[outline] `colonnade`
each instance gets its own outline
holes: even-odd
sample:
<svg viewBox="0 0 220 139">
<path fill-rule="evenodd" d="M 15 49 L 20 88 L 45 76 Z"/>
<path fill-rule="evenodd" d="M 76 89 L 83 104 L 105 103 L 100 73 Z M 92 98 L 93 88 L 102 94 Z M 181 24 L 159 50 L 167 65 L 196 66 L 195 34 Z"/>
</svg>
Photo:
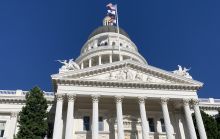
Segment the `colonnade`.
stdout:
<svg viewBox="0 0 220 139">
<path fill-rule="evenodd" d="M 97 56 L 97 63 L 98 65 L 102 65 L 103 63 L 103 57 L 101 56 L 104 56 L 109 59 L 105 62 L 110 63 L 114 62 L 113 57 L 113 55 L 111 54 L 104 54 L 102 55 Z M 88 62 L 87 65 L 88 67 L 92 67 L 93 60 L 92 62 L 92 60 L 94 57 L 90 58 L 89 57 L 88 61 L 86 60 Z M 124 58 L 123 55 L 116 54 L 114 55 L 118 55 L 118 57 L 117 61 L 121 61 L 126 59 Z M 84 62 L 83 60 L 80 64 L 81 69 L 87 68 L 85 66 L 85 59 Z M 134 59 L 135 60 L 134 58 L 130 57 L 128 58 L 130 59 Z"/>
<path fill-rule="evenodd" d="M 62 129 L 61 125 L 62 119 L 62 111 L 64 95 L 60 94 L 57 94 L 56 97 L 57 102 L 56 103 L 56 109 L 53 135 L 53 139 L 61 139 L 62 137 Z M 65 139 L 73 139 L 73 130 L 74 108 L 74 104 L 76 96 L 72 94 L 68 94 L 67 96 L 68 100 L 67 115 L 66 124 Z M 92 101 L 92 135 L 92 139 L 98 139 L 99 133 L 99 122 L 98 124 L 99 116 L 99 100 L 100 96 L 96 95 L 91 95 Z M 122 103 L 124 98 L 121 96 L 115 96 L 116 109 L 117 123 L 117 133 L 118 139 L 123 139 L 125 138 L 124 133 L 123 118 Z M 139 97 L 138 99 L 140 111 L 141 124 L 142 132 L 142 138 L 145 139 L 149 139 L 149 124 L 147 118 L 147 116 L 145 106 L 145 102 L 146 98 L 142 97 Z M 174 132 L 171 124 L 168 107 L 167 103 L 168 103 L 169 99 L 167 98 L 160 98 L 161 106 L 163 114 L 165 126 L 166 131 L 167 139 L 174 139 Z M 183 107 L 184 109 L 187 126 L 189 133 L 190 139 L 197 139 L 195 129 L 192 118 L 190 108 L 190 104 L 191 100 L 189 99 L 183 99 Z M 198 103 L 198 100 L 192 100 L 199 132 L 200 136 L 201 139 L 207 139 L 206 133 L 205 130 L 200 111 Z"/>
</svg>

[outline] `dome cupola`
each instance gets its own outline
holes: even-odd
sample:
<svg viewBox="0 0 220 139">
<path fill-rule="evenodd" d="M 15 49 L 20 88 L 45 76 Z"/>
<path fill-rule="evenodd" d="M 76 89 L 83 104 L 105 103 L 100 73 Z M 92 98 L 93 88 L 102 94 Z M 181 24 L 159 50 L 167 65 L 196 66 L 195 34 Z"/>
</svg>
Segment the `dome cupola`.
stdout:
<svg viewBox="0 0 220 139">
<path fill-rule="evenodd" d="M 82 48 L 80 56 L 76 59 L 76 61 L 81 67 L 81 69 L 84 68 L 96 66 L 114 62 L 119 61 L 130 59 L 134 61 L 138 62 L 142 64 L 147 64 L 147 61 L 140 55 L 136 46 L 130 39 L 129 35 L 122 29 L 112 25 L 109 25 L 107 21 L 106 17 L 103 21 L 103 26 L 99 27 L 92 32 L 89 36 L 87 41 Z"/>
</svg>

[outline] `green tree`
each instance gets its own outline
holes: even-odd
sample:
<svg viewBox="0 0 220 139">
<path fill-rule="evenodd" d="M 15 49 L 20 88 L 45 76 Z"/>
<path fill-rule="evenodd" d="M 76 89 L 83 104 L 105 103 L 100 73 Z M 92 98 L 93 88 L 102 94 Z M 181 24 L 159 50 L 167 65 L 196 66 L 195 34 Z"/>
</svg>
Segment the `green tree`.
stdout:
<svg viewBox="0 0 220 139">
<path fill-rule="evenodd" d="M 201 109 L 201 113 L 205 128 L 207 136 L 208 139 L 218 139 L 219 135 L 218 131 L 217 124 L 216 120 L 211 116 L 207 114 L 203 111 Z M 197 126 L 195 116 L 193 113 L 193 119 L 197 135 L 198 139 L 200 139 Z"/>
<path fill-rule="evenodd" d="M 218 138 L 220 138 L 220 112 L 219 110 L 217 117 L 216 115 L 216 119 L 218 131 L 219 135 L 218 133 Z"/>
<path fill-rule="evenodd" d="M 19 117 L 18 121 L 19 125 L 19 129 L 16 139 L 43 139 L 45 136 L 47 132 L 48 128 L 47 115 L 48 117 L 47 107 L 48 109 L 47 101 L 44 97 L 44 94 L 39 87 L 35 87 L 29 91 L 26 95 L 26 105 L 21 109 L 23 110 L 19 113 Z"/>
</svg>

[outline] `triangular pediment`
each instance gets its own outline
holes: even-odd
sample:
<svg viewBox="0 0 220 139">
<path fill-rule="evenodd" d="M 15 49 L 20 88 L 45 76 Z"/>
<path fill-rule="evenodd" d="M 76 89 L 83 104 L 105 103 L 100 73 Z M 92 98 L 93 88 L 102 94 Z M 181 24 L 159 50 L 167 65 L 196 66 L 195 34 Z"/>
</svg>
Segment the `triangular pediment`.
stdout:
<svg viewBox="0 0 220 139">
<path fill-rule="evenodd" d="M 70 71 L 65 73 L 52 75 L 52 79 L 55 80 L 72 80 L 89 81 L 110 82 L 130 83 L 145 84 L 159 84 L 166 85 L 164 84 L 173 85 L 187 85 L 196 86 L 200 88 L 203 84 L 200 82 L 180 76 L 177 75 L 171 72 L 166 71 L 152 66 L 139 64 L 139 63 L 131 61 L 127 60 L 129 61 L 122 61 L 98 66 L 84 69 L 82 69 L 75 71 Z"/>
</svg>

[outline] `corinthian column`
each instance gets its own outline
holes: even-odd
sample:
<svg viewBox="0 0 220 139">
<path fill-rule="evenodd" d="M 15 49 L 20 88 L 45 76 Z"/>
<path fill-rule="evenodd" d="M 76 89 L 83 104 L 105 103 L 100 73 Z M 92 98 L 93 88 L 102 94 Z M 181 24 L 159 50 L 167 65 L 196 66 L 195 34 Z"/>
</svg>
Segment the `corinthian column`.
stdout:
<svg viewBox="0 0 220 139">
<path fill-rule="evenodd" d="M 122 97 L 116 97 L 115 100 L 116 98 L 116 103 L 117 117 L 117 129 L 118 133 L 117 136 L 118 134 L 118 139 L 124 139 L 124 130 L 123 121 L 122 106 Z"/>
<path fill-rule="evenodd" d="M 99 119 L 98 112 L 99 114 L 98 109 L 98 97 L 100 96 L 94 95 L 92 97 L 93 108 L 92 119 L 92 139 L 98 139 L 99 126 L 98 123 L 99 125 L 98 120 Z"/>
<path fill-rule="evenodd" d="M 161 103 L 163 114 L 165 126 L 166 129 L 167 139 L 173 139 L 173 135 L 171 125 L 169 113 L 167 104 L 168 100 L 168 98 L 161 98 Z"/>
<path fill-rule="evenodd" d="M 190 138 L 191 139 L 197 139 L 197 138 L 194 125 L 193 123 L 193 119 L 192 118 L 190 109 L 189 105 L 189 101 L 191 100 L 188 99 L 184 99 L 183 102 L 184 107 L 185 117 L 186 121 L 189 134 Z"/>
<path fill-rule="evenodd" d="M 62 124 L 61 126 L 62 119 L 62 115 L 63 99 L 63 95 L 61 94 L 56 94 L 56 101 L 57 99 L 56 106 L 55 120 L 54 124 L 53 139 L 61 139 L 62 133 Z"/>
<path fill-rule="evenodd" d="M 73 124 L 74 118 L 74 107 L 75 95 L 73 94 L 68 94 L 67 97 L 68 102 L 67 115 L 66 124 L 66 128 L 65 139 L 72 139 L 73 137 L 73 128 L 74 122 Z"/>
<path fill-rule="evenodd" d="M 17 124 L 17 118 L 18 112 L 13 112 L 11 113 L 10 126 L 10 132 L 9 139 L 13 139 L 14 137 Z"/>
<path fill-rule="evenodd" d="M 142 138 L 145 139 L 149 139 L 149 124 L 147 120 L 146 112 L 145 105 L 145 98 L 141 97 L 140 96 L 139 101 L 140 113 L 141 119 L 142 133 Z"/>
<path fill-rule="evenodd" d="M 199 106 L 199 100 L 198 99 L 195 99 L 191 102 L 193 102 L 193 106 L 194 108 L 196 121 L 199 133 L 200 139 L 207 139 L 207 137 L 205 129 L 202 118 Z"/>
</svg>

